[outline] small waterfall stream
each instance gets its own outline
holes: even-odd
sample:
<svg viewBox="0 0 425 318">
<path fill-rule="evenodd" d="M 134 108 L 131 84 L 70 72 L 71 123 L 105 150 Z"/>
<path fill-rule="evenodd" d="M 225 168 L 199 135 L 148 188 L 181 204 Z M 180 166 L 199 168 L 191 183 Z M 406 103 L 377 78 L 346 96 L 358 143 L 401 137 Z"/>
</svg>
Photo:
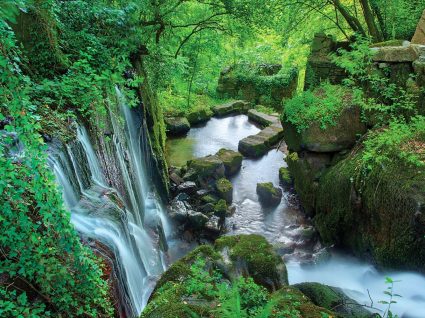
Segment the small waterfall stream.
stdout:
<svg viewBox="0 0 425 318">
<path fill-rule="evenodd" d="M 106 177 L 85 127 L 78 124 L 76 142 L 65 146 L 56 143 L 51 146 L 48 161 L 56 176 L 57 181 L 62 191 L 65 203 L 71 212 L 71 221 L 82 236 L 102 243 L 108 246 L 115 255 L 115 271 L 119 281 L 122 306 L 127 317 L 137 317 L 145 307 L 157 277 L 166 269 L 165 256 L 167 245 L 166 238 L 170 229 L 161 203 L 149 179 L 148 166 L 143 152 L 146 148 L 147 138 L 143 124 L 133 111 L 126 105 L 124 97 L 117 87 L 116 91 L 119 108 L 121 113 L 119 117 L 115 114 L 110 114 L 113 130 L 112 144 L 118 164 L 117 170 L 124 186 L 121 192 L 109 186 Z"/>
</svg>

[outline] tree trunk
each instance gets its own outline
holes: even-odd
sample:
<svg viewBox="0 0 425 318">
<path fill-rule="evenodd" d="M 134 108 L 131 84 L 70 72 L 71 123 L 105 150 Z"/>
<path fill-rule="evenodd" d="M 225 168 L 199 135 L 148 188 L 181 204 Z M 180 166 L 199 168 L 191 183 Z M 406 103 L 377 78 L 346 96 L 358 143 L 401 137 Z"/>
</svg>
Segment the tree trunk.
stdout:
<svg viewBox="0 0 425 318">
<path fill-rule="evenodd" d="M 383 37 L 381 33 L 379 31 L 375 22 L 375 20 L 368 0 L 360 0 L 365 20 L 368 27 L 368 31 L 374 42 L 381 42 L 383 41 Z"/>
<path fill-rule="evenodd" d="M 332 0 L 332 2 L 337 10 L 338 10 L 347 22 L 351 29 L 355 32 L 360 34 L 366 37 L 366 33 L 363 27 L 358 19 L 350 14 L 350 12 L 341 4 L 340 0 Z"/>
</svg>

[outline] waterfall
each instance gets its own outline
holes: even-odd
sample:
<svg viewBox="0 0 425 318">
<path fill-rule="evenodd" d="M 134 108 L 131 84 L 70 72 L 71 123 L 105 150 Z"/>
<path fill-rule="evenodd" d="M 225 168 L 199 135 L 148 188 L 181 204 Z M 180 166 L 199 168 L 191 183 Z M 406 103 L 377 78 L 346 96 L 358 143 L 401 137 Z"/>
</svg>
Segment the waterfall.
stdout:
<svg viewBox="0 0 425 318">
<path fill-rule="evenodd" d="M 52 145 L 49 154 L 49 164 L 63 193 L 64 202 L 71 212 L 71 221 L 82 236 L 105 244 L 114 252 L 115 260 L 114 269 L 119 280 L 122 305 L 128 317 L 137 317 L 146 305 L 156 279 L 165 269 L 164 255 L 167 244 L 166 238 L 169 233 L 169 226 L 161 203 L 151 181 L 148 177 L 146 149 L 147 137 L 143 123 L 125 103 L 125 99 L 117 87 L 117 98 L 119 102 L 120 118 L 115 114 L 110 114 L 113 131 L 112 144 L 118 167 L 119 175 L 125 188 L 121 193 L 109 186 L 105 174 L 84 126 L 77 125 L 77 140 L 71 145 L 62 146 Z"/>
</svg>

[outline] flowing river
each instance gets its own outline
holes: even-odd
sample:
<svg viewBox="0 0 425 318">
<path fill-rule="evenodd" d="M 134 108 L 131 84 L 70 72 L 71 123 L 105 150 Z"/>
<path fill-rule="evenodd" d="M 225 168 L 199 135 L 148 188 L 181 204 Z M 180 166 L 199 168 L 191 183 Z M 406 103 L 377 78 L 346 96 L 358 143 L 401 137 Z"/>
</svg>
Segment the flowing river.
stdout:
<svg viewBox="0 0 425 318">
<path fill-rule="evenodd" d="M 279 186 L 278 169 L 285 165 L 283 149 L 272 149 L 260 159 L 244 159 L 239 173 L 231 179 L 234 189 L 235 214 L 227 219 L 228 234 L 259 234 L 264 236 L 273 244 L 284 258 L 287 264 L 290 283 L 317 282 L 342 288 L 351 297 L 364 305 L 370 305 L 373 299 L 373 307 L 378 308 L 377 312 L 383 314 L 387 306 L 378 302 L 389 299 L 383 292 L 389 287 L 385 282 L 387 276 L 396 281 L 393 291 L 403 297 L 397 299 L 397 303 L 391 305 L 392 312 L 404 318 L 425 318 L 425 276 L 416 273 L 402 272 L 380 272 L 373 265 L 365 263 L 340 251 L 324 249 L 320 244 L 311 223 L 299 209 L 295 196 L 289 189 L 283 189 L 283 198 L 279 206 L 270 210 L 263 209 L 259 203 L 256 192 L 256 183 L 261 182 L 273 182 L 274 186 Z M 221 148 L 237 150 L 239 140 L 260 131 L 259 127 L 249 121 L 246 115 L 237 115 L 223 118 L 213 118 L 203 125 L 191 129 L 186 137 L 170 139 L 167 145 L 167 155 L 171 165 L 183 165 L 188 159 L 214 154 Z"/>
</svg>

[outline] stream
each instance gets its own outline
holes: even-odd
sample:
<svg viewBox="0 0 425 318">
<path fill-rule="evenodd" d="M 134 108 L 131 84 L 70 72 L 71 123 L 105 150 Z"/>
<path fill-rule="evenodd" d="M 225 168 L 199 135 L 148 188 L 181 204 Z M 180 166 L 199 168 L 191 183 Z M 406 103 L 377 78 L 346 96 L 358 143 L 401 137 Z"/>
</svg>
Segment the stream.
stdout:
<svg viewBox="0 0 425 318">
<path fill-rule="evenodd" d="M 380 272 L 372 265 L 361 261 L 345 253 L 331 249 L 324 249 L 319 242 L 311 223 L 300 210 L 295 195 L 289 189 L 283 189 L 283 197 L 279 206 L 272 209 L 265 209 L 260 205 L 256 192 L 256 183 L 261 182 L 273 182 L 274 186 L 279 186 L 278 169 L 285 165 L 283 149 L 273 149 L 259 159 L 244 159 L 240 172 L 230 179 L 234 188 L 233 201 L 236 206 L 236 213 L 227 219 L 228 235 L 237 234 L 260 234 L 267 238 L 276 248 L 287 264 L 290 284 L 305 282 L 317 282 L 341 288 L 351 297 L 363 305 L 370 305 L 373 299 L 373 307 L 378 308 L 377 312 L 382 314 L 387 307 L 378 302 L 389 298 L 383 292 L 387 289 L 386 276 L 395 279 L 394 292 L 403 296 L 396 299 L 397 303 L 391 305 L 391 311 L 403 318 L 425 318 L 425 276 L 411 272 Z M 220 118 L 213 118 L 205 124 L 191 129 L 186 137 L 169 139 L 167 143 L 167 155 L 170 165 L 182 166 L 187 160 L 217 153 L 219 149 L 224 148 L 237 151 L 239 140 L 260 131 L 259 127 L 249 121 L 245 114 Z"/>
</svg>

